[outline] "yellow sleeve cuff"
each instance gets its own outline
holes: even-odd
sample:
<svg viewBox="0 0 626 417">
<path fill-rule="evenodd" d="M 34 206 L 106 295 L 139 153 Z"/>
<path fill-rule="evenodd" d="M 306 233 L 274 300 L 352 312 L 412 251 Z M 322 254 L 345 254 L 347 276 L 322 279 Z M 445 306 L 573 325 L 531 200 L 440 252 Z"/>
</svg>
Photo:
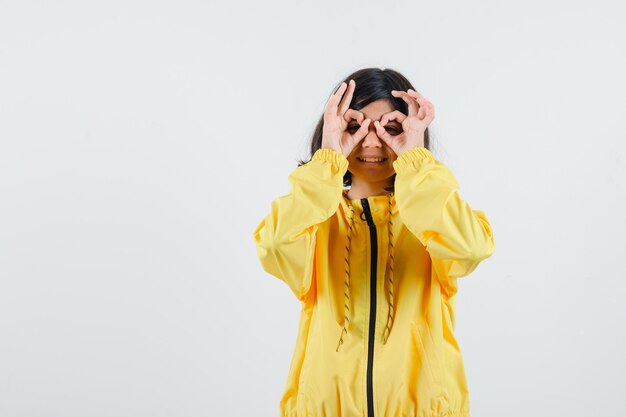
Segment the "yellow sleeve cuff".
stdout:
<svg viewBox="0 0 626 417">
<path fill-rule="evenodd" d="M 402 171 L 406 166 L 415 162 L 422 163 L 422 162 L 433 161 L 435 160 L 434 155 L 426 148 L 421 146 L 417 146 L 409 149 L 400 154 L 397 158 L 392 164 L 396 172 Z"/>
<path fill-rule="evenodd" d="M 321 148 L 316 151 L 312 157 L 312 160 L 332 163 L 335 169 L 332 171 L 346 173 L 349 163 L 348 159 L 342 154 L 332 149 L 326 148 Z"/>
</svg>

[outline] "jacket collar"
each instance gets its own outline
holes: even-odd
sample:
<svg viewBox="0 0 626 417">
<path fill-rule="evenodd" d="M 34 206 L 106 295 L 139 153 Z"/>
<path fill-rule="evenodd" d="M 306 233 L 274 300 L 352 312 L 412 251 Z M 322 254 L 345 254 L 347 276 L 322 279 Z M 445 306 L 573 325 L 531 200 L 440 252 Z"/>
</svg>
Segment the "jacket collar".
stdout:
<svg viewBox="0 0 626 417">
<path fill-rule="evenodd" d="M 389 219 L 389 195 L 380 195 L 378 196 L 371 196 L 367 197 L 374 222 L 376 226 L 382 225 L 387 223 Z M 355 223 L 362 223 L 367 224 L 363 206 L 361 199 L 349 199 L 347 196 L 347 189 L 342 190 L 342 197 L 341 204 L 343 207 L 345 213 L 348 209 L 348 201 L 351 203 L 354 210 L 354 216 Z M 391 192 L 392 203 L 391 214 L 393 215 L 397 210 L 395 199 L 395 193 Z"/>
</svg>

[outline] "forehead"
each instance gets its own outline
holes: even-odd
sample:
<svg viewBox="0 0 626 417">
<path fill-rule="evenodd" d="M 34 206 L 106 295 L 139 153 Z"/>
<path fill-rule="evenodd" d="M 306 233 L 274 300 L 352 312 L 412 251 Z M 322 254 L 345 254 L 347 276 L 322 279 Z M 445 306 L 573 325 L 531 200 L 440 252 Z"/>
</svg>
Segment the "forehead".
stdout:
<svg viewBox="0 0 626 417">
<path fill-rule="evenodd" d="M 380 120 L 383 114 L 390 112 L 394 110 L 390 103 L 388 99 L 379 99 L 363 107 L 359 111 L 363 113 L 366 118 L 369 118 L 373 121 Z"/>
</svg>

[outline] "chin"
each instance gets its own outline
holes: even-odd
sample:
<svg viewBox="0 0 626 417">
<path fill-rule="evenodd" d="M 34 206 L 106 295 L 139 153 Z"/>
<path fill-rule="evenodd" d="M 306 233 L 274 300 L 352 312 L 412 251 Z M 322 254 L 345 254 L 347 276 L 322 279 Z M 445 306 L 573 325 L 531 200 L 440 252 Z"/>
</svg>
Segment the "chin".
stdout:
<svg viewBox="0 0 626 417">
<path fill-rule="evenodd" d="M 349 169 L 353 177 L 357 177 L 368 182 L 380 182 L 385 180 L 391 177 L 395 174 L 395 170 L 391 167 L 378 167 L 380 168 L 362 169 Z"/>
</svg>

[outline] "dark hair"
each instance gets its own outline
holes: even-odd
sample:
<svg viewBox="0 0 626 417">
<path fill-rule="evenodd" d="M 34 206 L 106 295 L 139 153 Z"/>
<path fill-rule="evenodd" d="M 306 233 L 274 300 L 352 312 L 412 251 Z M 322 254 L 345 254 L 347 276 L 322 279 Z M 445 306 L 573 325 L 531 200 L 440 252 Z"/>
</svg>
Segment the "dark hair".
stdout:
<svg viewBox="0 0 626 417">
<path fill-rule="evenodd" d="M 384 69 L 373 67 L 358 70 L 349 75 L 335 86 L 332 91 L 333 93 L 338 89 L 342 82 L 348 83 L 350 79 L 354 80 L 356 84 L 352 99 L 349 107 L 358 111 L 370 103 L 380 99 L 388 99 L 394 109 L 408 115 L 408 106 L 406 102 L 400 98 L 397 98 L 391 95 L 391 90 L 407 91 L 409 88 L 417 91 L 407 79 L 400 73 L 392 69 Z M 310 161 L 315 152 L 321 148 L 322 141 L 323 123 L 324 118 L 322 114 L 317 124 L 311 137 L 309 159 L 305 161 L 298 161 L 298 167 Z M 424 135 L 424 147 L 430 150 L 430 138 L 428 127 Z M 345 186 L 351 186 L 351 174 L 349 169 L 344 176 L 343 182 Z"/>
</svg>

